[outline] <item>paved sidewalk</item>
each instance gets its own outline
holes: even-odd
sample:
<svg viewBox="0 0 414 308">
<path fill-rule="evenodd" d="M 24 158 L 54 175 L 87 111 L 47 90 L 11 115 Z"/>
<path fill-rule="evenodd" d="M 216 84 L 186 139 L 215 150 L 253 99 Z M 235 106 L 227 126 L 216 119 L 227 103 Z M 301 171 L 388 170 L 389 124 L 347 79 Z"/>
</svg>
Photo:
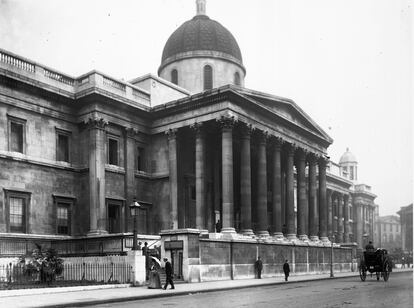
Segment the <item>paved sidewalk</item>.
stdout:
<svg viewBox="0 0 414 308">
<path fill-rule="evenodd" d="M 191 294 L 192 293 L 220 291 L 258 286 L 269 285 L 285 284 L 284 277 L 271 277 L 273 278 L 233 280 L 193 283 L 177 284 L 175 290 L 149 289 L 146 287 L 130 287 L 123 285 L 103 286 L 99 289 L 88 287 L 79 287 L 57 288 L 42 289 L 42 294 L 30 294 L 30 290 L 22 290 L 0 291 L 0 307 L 75 307 L 114 302 L 118 302 L 162 297 Z M 328 274 L 320 274 L 316 275 L 291 275 L 288 283 L 292 283 L 326 279 L 330 279 Z M 342 278 L 346 277 L 359 276 L 358 272 L 352 272 L 350 273 L 335 273 L 335 278 Z M 407 271 L 412 272 L 412 269 L 395 269 L 390 278 L 391 280 L 393 273 L 403 272 Z M 33 292 L 39 293 L 40 288 Z"/>
</svg>

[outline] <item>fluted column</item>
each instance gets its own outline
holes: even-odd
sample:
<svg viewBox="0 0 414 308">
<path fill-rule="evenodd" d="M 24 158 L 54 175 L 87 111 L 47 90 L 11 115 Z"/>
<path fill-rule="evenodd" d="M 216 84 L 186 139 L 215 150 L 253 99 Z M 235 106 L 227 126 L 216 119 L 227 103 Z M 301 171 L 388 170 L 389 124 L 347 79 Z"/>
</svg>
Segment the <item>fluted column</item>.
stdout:
<svg viewBox="0 0 414 308">
<path fill-rule="evenodd" d="M 335 242 L 338 242 L 338 203 L 338 195 L 335 191 L 335 193 L 333 193 L 333 198 L 332 202 L 333 204 L 332 208 L 333 216 L 332 220 L 333 226 L 333 233 L 335 237 Z"/>
<path fill-rule="evenodd" d="M 168 224 L 169 224 L 169 228 L 174 229 L 178 229 L 178 185 L 177 152 L 177 129 L 169 129 L 166 133 L 168 136 L 168 144 L 169 166 L 170 202 L 170 216 Z"/>
<path fill-rule="evenodd" d="M 343 241 L 346 243 L 350 242 L 350 233 L 349 214 L 349 195 L 345 195 L 344 198 L 344 237 Z"/>
<path fill-rule="evenodd" d="M 258 137 L 258 162 L 257 179 L 258 185 L 257 192 L 258 226 L 258 236 L 269 236 L 269 232 L 267 230 L 268 225 L 267 210 L 267 172 L 266 149 L 266 140 L 267 136 L 266 133 L 260 133 Z"/>
<path fill-rule="evenodd" d="M 343 211 L 344 205 L 344 201 L 343 194 L 339 194 L 338 197 L 338 242 L 342 242 L 343 241 L 344 227 Z"/>
<path fill-rule="evenodd" d="M 108 123 L 103 119 L 89 119 L 87 123 L 89 131 L 89 202 L 90 224 L 90 229 L 87 235 L 107 234 L 106 225 L 106 216 L 105 193 L 105 172 L 106 154 L 105 150 L 106 136 L 105 128 Z"/>
<path fill-rule="evenodd" d="M 330 196 L 327 196 L 326 177 L 326 159 L 321 158 L 318 160 L 319 178 L 319 217 L 319 225 L 320 239 L 325 242 L 328 241 L 328 232 L 329 228 L 328 213 L 329 204 L 327 201 L 329 202 Z"/>
<path fill-rule="evenodd" d="M 355 230 L 356 230 L 355 238 L 359 248 L 363 248 L 363 205 L 359 203 L 357 203 L 354 205 L 356 208 L 356 226 Z"/>
<path fill-rule="evenodd" d="M 203 130 L 201 123 L 196 123 L 191 126 L 195 131 L 196 136 L 195 141 L 195 162 L 196 184 L 196 228 L 200 230 L 205 230 L 206 226 L 205 191 L 205 138 Z"/>
<path fill-rule="evenodd" d="M 330 239 L 333 235 L 333 215 L 332 196 L 332 190 L 327 190 L 327 210 L 326 214 L 327 224 L 327 234 L 329 237 Z"/>
<path fill-rule="evenodd" d="M 228 116 L 224 116 L 219 119 L 220 124 L 221 122 L 222 142 L 222 212 L 222 216 L 223 220 L 222 225 L 223 226 L 222 231 L 224 233 L 235 233 L 234 224 L 234 214 L 233 209 L 234 205 L 233 184 L 233 128 L 235 121 L 233 117 Z"/>
<path fill-rule="evenodd" d="M 241 200 L 240 198 L 241 206 L 241 233 L 248 235 L 253 235 L 252 227 L 251 204 L 251 137 L 252 129 L 251 125 L 242 128 L 241 143 L 241 171 L 240 176 L 241 184 Z"/>
<path fill-rule="evenodd" d="M 309 233 L 311 241 L 316 241 L 320 238 L 318 236 L 319 230 L 319 212 L 316 195 L 317 191 L 316 178 L 316 159 L 314 155 L 310 154 L 308 158 L 309 164 L 309 171 L 308 175 L 309 187 L 309 200 L 308 204 L 309 208 Z"/>
<path fill-rule="evenodd" d="M 287 238 L 292 240 L 297 238 L 296 236 L 295 223 L 294 200 L 294 177 L 293 173 L 294 163 L 294 154 L 295 148 L 291 145 L 287 146 L 286 169 L 286 184 L 287 188 L 286 193 L 286 207 L 287 229 Z"/>
<path fill-rule="evenodd" d="M 306 193 L 306 179 L 305 172 L 306 162 L 305 158 L 306 158 L 304 151 L 300 148 L 297 152 L 297 232 L 300 240 L 304 240 L 308 239 L 306 227 L 306 208 L 308 205 Z"/>
<path fill-rule="evenodd" d="M 282 143 L 281 139 L 277 139 L 272 143 L 274 144 L 273 151 L 273 157 L 272 174 L 273 178 L 272 187 L 272 193 L 273 197 L 272 204 L 273 213 L 272 222 L 274 226 L 274 236 L 277 238 L 283 238 L 282 227 L 282 187 L 281 164 L 281 147 Z"/>
</svg>

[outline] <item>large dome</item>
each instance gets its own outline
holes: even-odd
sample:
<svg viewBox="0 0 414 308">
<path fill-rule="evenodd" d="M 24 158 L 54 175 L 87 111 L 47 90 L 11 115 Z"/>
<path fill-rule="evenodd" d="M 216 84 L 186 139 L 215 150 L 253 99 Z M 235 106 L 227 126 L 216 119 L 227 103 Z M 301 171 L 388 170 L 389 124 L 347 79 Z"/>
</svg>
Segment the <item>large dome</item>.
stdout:
<svg viewBox="0 0 414 308">
<path fill-rule="evenodd" d="M 233 35 L 224 27 L 219 23 L 211 19 L 205 15 L 196 15 L 195 17 L 181 25 L 169 38 L 164 48 L 162 56 L 161 66 L 164 66 L 166 60 L 173 59 L 180 54 L 198 51 L 214 51 L 225 54 L 224 57 L 234 61 L 241 65 L 242 65 L 242 57 L 240 49 Z"/>
</svg>

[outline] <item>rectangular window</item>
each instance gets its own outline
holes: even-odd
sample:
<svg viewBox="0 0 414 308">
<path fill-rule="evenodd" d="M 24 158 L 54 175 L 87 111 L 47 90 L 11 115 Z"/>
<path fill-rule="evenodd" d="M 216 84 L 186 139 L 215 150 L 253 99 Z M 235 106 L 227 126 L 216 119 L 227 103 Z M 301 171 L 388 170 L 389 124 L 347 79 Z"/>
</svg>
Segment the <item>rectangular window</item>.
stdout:
<svg viewBox="0 0 414 308">
<path fill-rule="evenodd" d="M 70 213 L 69 215 L 70 209 L 70 204 L 64 203 L 60 203 L 60 201 L 57 205 L 57 233 L 60 234 L 65 235 L 69 235 L 70 233 Z"/>
<path fill-rule="evenodd" d="M 56 155 L 56 160 L 59 161 L 69 162 L 70 160 L 70 133 L 61 131 L 57 131 L 57 138 L 56 143 L 57 141 L 56 150 L 57 150 Z"/>
<path fill-rule="evenodd" d="M 25 213 L 24 198 L 14 197 L 10 197 L 9 202 L 9 214 L 10 232 L 14 232 L 23 233 L 25 232 Z"/>
<path fill-rule="evenodd" d="M 107 142 L 108 150 L 108 164 L 114 165 L 118 165 L 118 160 L 119 162 L 118 155 L 118 140 L 113 138 L 108 138 L 108 144 Z"/>
<path fill-rule="evenodd" d="M 55 208 L 55 216 L 56 230 L 56 234 L 63 235 L 71 235 L 72 231 L 72 210 L 75 200 L 74 198 L 66 196 L 53 195 Z"/>
<path fill-rule="evenodd" d="M 4 189 L 5 195 L 6 226 L 7 232 L 20 233 L 28 233 L 28 223 L 30 197 L 30 193 L 17 191 L 8 190 Z"/>
<path fill-rule="evenodd" d="M 9 136 L 8 140 L 9 142 L 9 151 L 23 153 L 25 153 L 25 127 L 26 121 L 23 119 L 21 119 L 9 116 L 8 118 Z"/>
<path fill-rule="evenodd" d="M 146 165 L 145 150 L 143 147 L 139 147 L 138 145 L 137 150 L 137 170 L 140 171 L 146 171 Z"/>
</svg>

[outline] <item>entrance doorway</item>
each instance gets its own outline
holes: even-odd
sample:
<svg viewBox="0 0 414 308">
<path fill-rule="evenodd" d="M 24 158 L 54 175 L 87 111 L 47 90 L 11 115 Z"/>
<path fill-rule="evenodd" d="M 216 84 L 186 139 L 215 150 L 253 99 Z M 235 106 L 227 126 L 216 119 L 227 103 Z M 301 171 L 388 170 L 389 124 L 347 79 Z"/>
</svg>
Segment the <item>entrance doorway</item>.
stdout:
<svg viewBox="0 0 414 308">
<path fill-rule="evenodd" d="M 183 279 L 182 266 L 183 268 L 183 251 L 180 249 L 176 249 L 178 250 L 171 250 L 171 263 L 173 268 L 174 278 L 179 280 Z"/>
</svg>

